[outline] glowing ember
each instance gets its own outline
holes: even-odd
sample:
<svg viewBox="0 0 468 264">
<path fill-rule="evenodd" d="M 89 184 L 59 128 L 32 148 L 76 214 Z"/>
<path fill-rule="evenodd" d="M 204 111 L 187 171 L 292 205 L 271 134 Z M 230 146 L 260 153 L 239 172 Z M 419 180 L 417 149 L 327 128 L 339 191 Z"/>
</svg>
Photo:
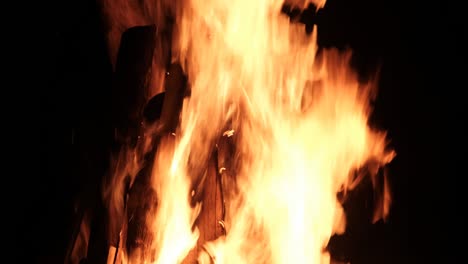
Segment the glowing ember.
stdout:
<svg viewBox="0 0 468 264">
<path fill-rule="evenodd" d="M 221 173 L 228 171 L 235 176 L 235 186 L 229 186 L 233 190 L 226 202 L 227 213 L 225 221 L 226 235 L 205 244 L 205 250 L 200 253 L 198 259 L 199 263 L 209 263 L 214 258 L 219 263 L 326 263 L 330 261 L 329 254 L 324 250 L 332 234 L 344 231 L 345 224 L 343 210 L 337 199 L 337 193 L 358 184 L 353 172 L 372 161 L 379 167 L 391 161 L 395 153 L 386 149 L 385 134 L 370 129 L 367 124 L 370 112 L 369 103 L 372 87 L 360 84 L 349 66 L 350 53 L 342 54 L 335 50 L 324 51 L 317 58 L 316 30 L 306 36 L 303 25 L 291 24 L 287 16 L 281 14 L 282 0 L 239 0 L 235 1 L 217 0 L 187 0 L 177 17 L 177 40 L 173 49 L 188 76 L 191 94 L 184 102 L 179 127 L 174 136 L 163 139 L 156 155 L 152 181 L 158 197 L 157 211 L 146 220 L 151 232 L 150 253 L 130 257 L 129 262 L 146 263 L 181 263 L 196 244 L 199 232 L 193 225 L 202 205 L 190 206 L 189 199 L 193 174 L 206 169 L 207 159 L 221 136 L 230 137 L 235 141 L 234 168 L 222 168 Z M 384 206 L 378 210 L 380 217 L 387 213 L 390 200 L 386 196 Z M 316 6 L 322 6 L 324 1 L 316 1 Z M 307 3 L 297 0 L 303 8 Z"/>
</svg>

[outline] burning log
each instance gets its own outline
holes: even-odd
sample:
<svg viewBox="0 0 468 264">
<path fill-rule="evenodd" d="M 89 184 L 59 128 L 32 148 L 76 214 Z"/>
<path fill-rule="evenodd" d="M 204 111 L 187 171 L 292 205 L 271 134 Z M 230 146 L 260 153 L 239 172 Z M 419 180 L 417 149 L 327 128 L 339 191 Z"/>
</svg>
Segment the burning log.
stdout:
<svg viewBox="0 0 468 264">
<path fill-rule="evenodd" d="M 129 28 L 122 36 L 113 82 L 112 105 L 112 122 L 115 129 L 115 139 L 117 151 L 130 142 L 135 142 L 139 131 L 139 123 L 142 103 L 145 99 L 145 93 L 148 83 L 156 37 L 156 27 L 152 25 Z M 74 233 L 67 252 L 65 263 L 104 263 L 109 255 L 105 248 L 110 245 L 118 248 L 121 228 L 123 224 L 124 215 L 110 218 L 105 216 L 105 208 L 100 201 L 101 194 L 90 193 L 91 197 L 94 198 L 94 204 L 80 204 L 78 210 Z M 125 190 L 121 193 L 123 202 L 125 194 Z M 117 205 L 123 208 L 125 204 Z M 106 235 L 105 229 L 109 230 Z"/>
<path fill-rule="evenodd" d="M 151 73 L 151 66 L 156 37 L 156 28 L 153 24 L 148 26 L 140 26 L 131 28 L 123 33 L 119 50 L 117 61 L 114 81 L 113 106 L 113 117 L 116 134 L 117 145 L 117 151 L 122 151 L 121 145 L 135 144 L 140 131 L 140 119 L 141 107 L 145 99 L 145 93 Z M 120 236 L 120 230 L 123 223 L 124 215 L 112 215 L 113 221 L 117 221 L 115 225 L 111 225 L 110 234 L 110 244 L 115 246 L 119 244 Z M 121 193 L 124 201 L 126 193 Z M 125 187 L 124 191 L 130 187 Z M 121 206 L 126 207 L 123 203 Z"/>
<path fill-rule="evenodd" d="M 155 126 L 154 142 L 153 147 L 146 157 L 145 165 L 136 177 L 128 196 L 127 220 L 128 227 L 126 241 L 126 248 L 128 255 L 141 254 L 150 250 L 146 246 L 150 244 L 151 236 L 145 221 L 149 215 L 157 213 L 158 207 L 157 195 L 151 187 L 151 177 L 158 177 L 158 175 L 152 175 L 155 157 L 161 138 L 176 132 L 176 128 L 179 124 L 179 117 L 183 100 L 188 95 L 186 78 L 179 64 L 171 64 L 166 75 L 165 86 L 165 92 L 158 94 L 148 101 L 144 110 L 144 121 L 147 126 Z M 225 211 L 222 195 L 221 178 L 222 171 L 218 165 L 218 152 L 215 148 L 210 159 L 206 161 L 206 170 L 194 174 L 192 182 L 191 204 L 202 203 L 204 206 L 193 225 L 200 229 L 200 237 L 196 246 L 185 259 L 184 263 L 194 263 L 205 243 L 214 240 L 225 233 L 223 223 Z M 226 156 L 224 147 L 220 151 Z"/>
<path fill-rule="evenodd" d="M 164 103 L 161 112 L 160 123 L 162 132 L 167 132 L 174 133 L 179 123 L 179 119 L 182 108 L 183 99 L 187 96 L 187 78 L 179 64 L 171 64 L 167 72 L 164 84 L 165 84 L 165 90 Z"/>
<path fill-rule="evenodd" d="M 124 32 L 122 36 L 121 43 L 117 59 L 113 88 L 112 101 L 113 122 L 117 132 L 117 139 L 123 141 L 133 138 L 138 134 L 140 117 L 143 105 L 146 99 L 146 92 L 150 78 L 152 61 L 156 38 L 156 28 L 153 24 L 148 26 L 140 26 L 131 28 Z"/>
<path fill-rule="evenodd" d="M 165 91 L 151 98 L 146 105 L 143 111 L 143 121 L 147 127 L 155 126 L 155 133 L 149 135 L 152 139 L 153 144 L 148 153 L 144 154 L 145 155 L 143 168 L 138 173 L 128 193 L 128 199 L 126 223 L 127 226 L 125 247 L 128 255 L 143 254 L 149 250 L 146 246 L 150 244 L 151 238 L 146 222 L 148 214 L 153 214 L 157 210 L 158 204 L 157 194 L 151 184 L 155 155 L 157 151 L 161 138 L 174 133 L 178 123 L 178 119 L 186 89 L 186 79 L 179 65 L 175 64 L 171 64 L 167 72 L 165 83 Z"/>
</svg>

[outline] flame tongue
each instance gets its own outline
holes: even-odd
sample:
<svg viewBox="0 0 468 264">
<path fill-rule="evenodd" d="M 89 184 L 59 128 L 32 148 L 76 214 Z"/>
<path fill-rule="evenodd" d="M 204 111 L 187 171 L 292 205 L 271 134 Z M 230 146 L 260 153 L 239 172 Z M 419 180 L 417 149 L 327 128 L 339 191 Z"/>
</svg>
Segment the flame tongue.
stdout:
<svg viewBox="0 0 468 264">
<path fill-rule="evenodd" d="M 176 139 L 173 144 L 163 143 L 157 155 L 153 180 L 160 201 L 155 217 L 147 220 L 153 231 L 153 240 L 156 257 L 150 257 L 146 261 L 160 263 L 180 263 L 196 243 L 199 233 L 191 228 L 200 208 L 189 207 L 190 180 L 189 156 L 196 157 L 195 170 L 203 170 L 215 141 L 227 126 L 234 131 L 236 147 L 236 178 L 238 193 L 228 201 L 227 235 L 206 245 L 207 251 L 220 263 L 321 263 L 330 261 L 324 249 L 332 233 L 344 232 L 343 210 L 336 198 L 336 193 L 351 182 L 349 175 L 372 158 L 381 166 L 391 161 L 394 153 L 385 150 L 385 135 L 371 130 L 367 125 L 369 110 L 369 86 L 362 87 L 349 69 L 349 54 L 340 54 L 335 51 L 325 51 L 320 61 L 316 59 L 316 29 L 309 37 L 300 25 L 290 24 L 287 17 L 280 14 L 283 1 L 265 0 L 256 1 L 188 0 L 178 19 L 178 40 L 174 49 L 184 64 L 191 88 L 191 96 L 184 103 Z M 198 260 L 204 263 L 204 254 Z M 324 1 L 318 1 L 317 5 L 322 6 Z"/>
<path fill-rule="evenodd" d="M 155 263 L 181 263 L 192 247 L 194 247 L 198 238 L 198 229 L 193 230 L 192 225 L 200 210 L 200 205 L 193 208 L 189 205 L 190 181 L 183 166 L 178 163 L 186 160 L 183 144 L 179 139 L 171 136 L 165 138 L 161 141 L 157 155 L 155 160 L 153 185 L 158 195 L 158 205 L 156 219 L 151 219 L 149 224 L 154 231 L 154 245 L 153 250 L 157 253 Z M 177 143 L 180 148 L 174 148 Z"/>
</svg>

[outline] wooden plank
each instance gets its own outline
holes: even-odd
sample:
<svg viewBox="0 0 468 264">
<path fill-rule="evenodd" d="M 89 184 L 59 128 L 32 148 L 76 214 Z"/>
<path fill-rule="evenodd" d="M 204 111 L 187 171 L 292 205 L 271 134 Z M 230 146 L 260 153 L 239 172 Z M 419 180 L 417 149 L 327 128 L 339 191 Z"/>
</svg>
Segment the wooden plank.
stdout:
<svg viewBox="0 0 468 264">
<path fill-rule="evenodd" d="M 136 136 L 142 112 L 146 102 L 146 94 L 150 77 L 156 37 L 156 28 L 153 24 L 146 26 L 139 26 L 131 28 L 124 32 L 122 36 L 120 49 L 119 50 L 113 82 L 112 101 L 112 120 L 117 132 L 117 138 L 126 141 L 129 137 Z"/>
<path fill-rule="evenodd" d="M 200 253 L 203 249 L 203 245 L 208 241 L 212 241 L 223 235 L 223 230 L 219 222 L 222 218 L 222 206 L 221 191 L 219 182 L 217 179 L 217 167 L 214 158 L 208 163 L 208 166 L 206 172 L 206 178 L 203 183 L 203 191 L 201 203 L 202 203 L 202 209 L 198 218 L 195 224 L 199 230 L 200 234 L 196 247 L 192 250 L 189 253 L 183 262 L 183 264 L 195 264 Z"/>
</svg>

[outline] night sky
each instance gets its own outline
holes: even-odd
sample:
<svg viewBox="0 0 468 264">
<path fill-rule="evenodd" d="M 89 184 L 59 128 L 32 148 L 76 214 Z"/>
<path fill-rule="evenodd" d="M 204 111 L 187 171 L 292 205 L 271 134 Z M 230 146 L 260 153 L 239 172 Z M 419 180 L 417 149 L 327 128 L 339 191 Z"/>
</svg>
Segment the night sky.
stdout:
<svg viewBox="0 0 468 264">
<path fill-rule="evenodd" d="M 424 259 L 432 260 L 440 256 L 432 239 L 436 236 L 448 242 L 447 231 L 439 229 L 439 220 L 447 211 L 444 204 L 433 192 L 441 176 L 439 126 L 442 105 L 439 86 L 444 87 L 456 86 L 453 80 L 439 78 L 435 73 L 434 64 L 451 65 L 461 39 L 460 29 L 455 23 L 459 17 L 448 16 L 451 7 L 409 4 L 397 4 L 393 1 L 371 0 L 346 1 L 342 0 L 329 0 L 319 25 L 319 44 L 325 47 L 349 47 L 354 50 L 356 70 L 365 75 L 380 66 L 379 93 L 374 105 L 373 124 L 386 131 L 397 156 L 389 166 L 390 178 L 394 195 L 394 202 L 388 224 L 375 226 L 363 239 L 351 244 L 358 263 L 422 263 Z M 28 229 L 43 238 L 41 243 L 34 242 L 33 257 L 40 263 L 62 263 L 65 250 L 70 238 L 74 199 L 84 193 L 94 191 L 106 169 L 112 132 L 110 118 L 112 89 L 111 85 L 112 69 L 108 55 L 103 30 L 103 19 L 95 2 L 86 0 L 59 4 L 54 31 L 53 49 L 55 54 L 55 84 L 42 100 L 45 120 L 43 120 L 40 177 L 37 185 L 39 206 L 33 206 L 33 213 L 41 217 Z"/>
</svg>

